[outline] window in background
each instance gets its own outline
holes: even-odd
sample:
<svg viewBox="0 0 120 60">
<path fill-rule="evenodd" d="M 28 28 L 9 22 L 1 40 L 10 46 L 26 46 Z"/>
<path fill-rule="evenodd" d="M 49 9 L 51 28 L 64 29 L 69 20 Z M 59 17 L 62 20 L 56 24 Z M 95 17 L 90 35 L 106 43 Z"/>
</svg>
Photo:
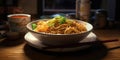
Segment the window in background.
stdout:
<svg viewBox="0 0 120 60">
<path fill-rule="evenodd" d="M 46 11 L 48 14 L 55 13 L 62 13 L 60 12 L 64 13 L 71 12 L 75 12 L 75 0 L 44 0 L 44 8 L 43 6 L 44 9 L 43 10 L 46 15 Z"/>
<path fill-rule="evenodd" d="M 44 8 L 47 9 L 75 9 L 75 0 L 44 0 L 45 5 Z"/>
<path fill-rule="evenodd" d="M 48 14 L 59 13 L 75 13 L 75 7 L 76 3 L 74 2 L 77 0 L 43 0 L 43 7 L 44 5 L 43 10 L 44 14 Z M 92 4 L 91 2 L 91 9 L 97 9 L 101 8 L 101 6 L 102 0 L 91 0 Z"/>
</svg>

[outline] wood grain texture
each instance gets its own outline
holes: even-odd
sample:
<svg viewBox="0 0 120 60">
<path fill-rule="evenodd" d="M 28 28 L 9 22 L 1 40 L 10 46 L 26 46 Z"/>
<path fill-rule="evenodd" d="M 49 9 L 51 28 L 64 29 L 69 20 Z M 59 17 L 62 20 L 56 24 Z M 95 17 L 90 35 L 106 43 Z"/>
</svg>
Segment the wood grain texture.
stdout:
<svg viewBox="0 0 120 60">
<path fill-rule="evenodd" d="M 20 41 L 19 40 L 9 41 L 9 40 L 5 42 L 1 42 L 0 45 L 0 60 L 120 60 L 120 41 L 117 41 L 107 43 L 101 44 L 103 43 L 97 44 L 98 45 L 92 47 L 85 50 L 84 50 L 73 52 L 60 53 L 58 52 L 50 52 L 46 51 L 38 50 L 26 44 L 27 43 L 23 40 L 25 39 L 20 39 Z M 97 35 L 98 39 L 102 41 L 110 39 L 118 39 L 120 40 L 120 34 L 119 30 L 94 30 L 93 32 Z M 18 43 L 19 42 L 22 41 L 24 42 Z M 14 43 L 16 42 L 17 44 Z"/>
</svg>

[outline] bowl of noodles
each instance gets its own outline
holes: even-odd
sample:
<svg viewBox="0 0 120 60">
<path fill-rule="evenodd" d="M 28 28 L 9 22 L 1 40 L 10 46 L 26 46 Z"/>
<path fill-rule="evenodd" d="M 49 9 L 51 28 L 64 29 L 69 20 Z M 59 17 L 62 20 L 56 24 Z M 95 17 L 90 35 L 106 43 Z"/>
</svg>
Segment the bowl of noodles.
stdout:
<svg viewBox="0 0 120 60">
<path fill-rule="evenodd" d="M 81 40 L 82 40 L 92 31 L 93 27 L 90 23 L 79 20 L 71 19 L 69 19 L 65 17 L 61 16 L 59 16 L 49 19 L 41 19 L 33 21 L 27 24 L 27 26 L 26 26 L 29 32 L 35 37 L 40 40 L 43 44 L 50 45 L 61 45 L 72 44 L 77 43 Z"/>
</svg>

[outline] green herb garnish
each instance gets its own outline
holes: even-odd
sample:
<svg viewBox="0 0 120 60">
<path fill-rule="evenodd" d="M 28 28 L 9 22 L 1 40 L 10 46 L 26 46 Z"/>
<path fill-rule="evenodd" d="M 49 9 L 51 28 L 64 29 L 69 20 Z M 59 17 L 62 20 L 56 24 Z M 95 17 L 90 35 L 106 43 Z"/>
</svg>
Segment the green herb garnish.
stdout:
<svg viewBox="0 0 120 60">
<path fill-rule="evenodd" d="M 66 18 L 63 16 L 57 16 L 54 18 L 58 20 L 60 24 L 62 24 L 66 22 Z"/>
<path fill-rule="evenodd" d="M 37 26 L 37 24 L 33 23 L 32 26 L 33 31 Z"/>
<path fill-rule="evenodd" d="M 60 24 L 64 24 L 66 22 L 66 18 L 63 16 L 57 16 L 52 19 L 47 21 L 48 26 L 54 26 L 56 22 L 57 23 L 58 22 Z"/>
</svg>

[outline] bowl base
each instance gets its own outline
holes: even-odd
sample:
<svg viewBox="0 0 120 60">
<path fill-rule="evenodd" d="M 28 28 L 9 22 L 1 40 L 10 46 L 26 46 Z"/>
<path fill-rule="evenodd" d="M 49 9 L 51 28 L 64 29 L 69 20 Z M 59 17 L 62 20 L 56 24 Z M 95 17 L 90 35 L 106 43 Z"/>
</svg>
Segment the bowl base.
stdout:
<svg viewBox="0 0 120 60">
<path fill-rule="evenodd" d="M 26 44 L 30 44 L 29 45 L 38 49 L 46 51 L 59 52 L 63 52 L 76 51 L 85 49 L 89 47 L 91 46 L 89 45 L 87 45 L 75 47 L 69 48 L 57 48 L 47 49 L 43 49 L 46 47 L 50 47 L 48 45 L 42 44 L 42 42 L 36 38 L 29 32 L 27 33 L 26 33 L 25 37 L 24 37 L 26 42 L 28 43 Z M 89 42 L 93 42 L 96 41 L 97 36 L 92 32 L 86 37 L 86 38 L 78 42 L 79 43 Z"/>
</svg>

